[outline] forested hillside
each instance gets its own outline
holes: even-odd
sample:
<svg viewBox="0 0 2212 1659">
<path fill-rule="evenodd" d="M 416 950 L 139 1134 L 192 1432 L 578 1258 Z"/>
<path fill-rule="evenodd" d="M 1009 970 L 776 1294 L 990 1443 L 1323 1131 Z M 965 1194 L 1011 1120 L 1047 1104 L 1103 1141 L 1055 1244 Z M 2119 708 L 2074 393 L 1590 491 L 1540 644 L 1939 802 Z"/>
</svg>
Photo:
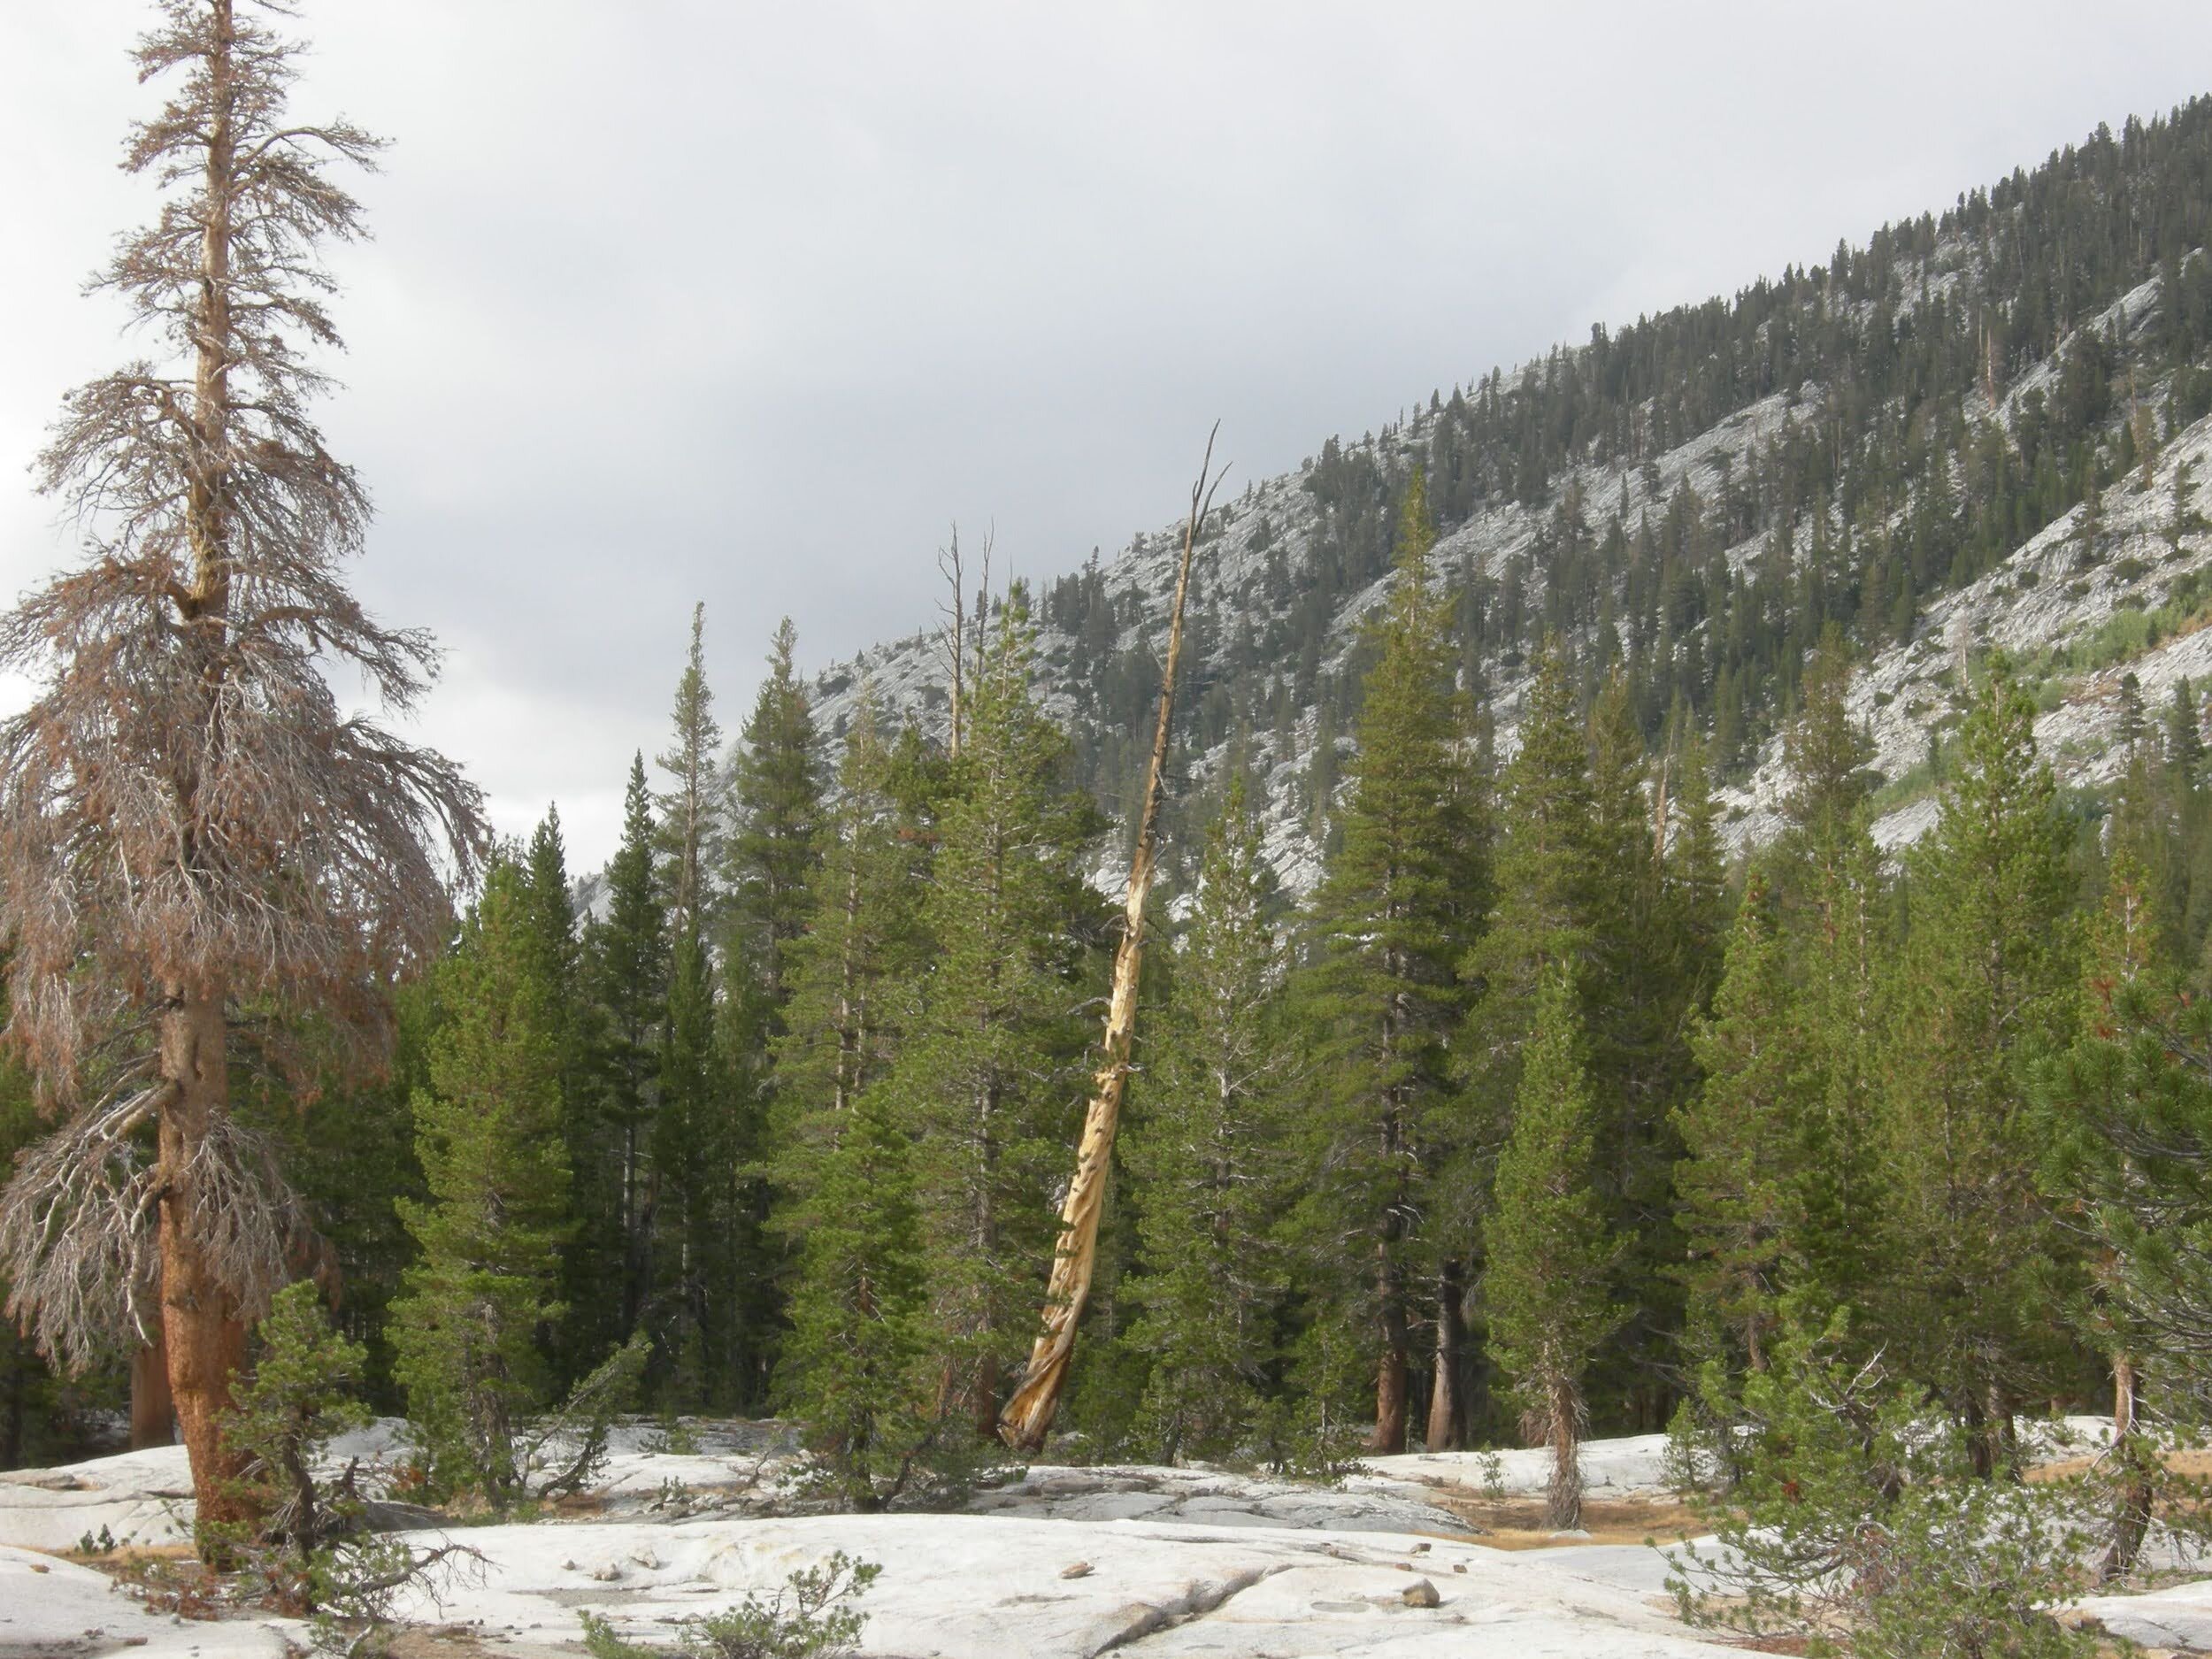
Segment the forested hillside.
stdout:
<svg viewBox="0 0 2212 1659">
<path fill-rule="evenodd" d="M 2087 1653 L 2047 1616 L 2090 1571 L 2051 1494 L 2094 1519 L 2107 1581 L 2195 1511 L 2162 1457 L 2212 1422 L 2212 1169 L 2211 530 L 2197 503 L 2212 450 L 2212 97 L 2078 147 L 1831 260 L 1475 380 L 1202 517 L 1167 865 L 1143 976 L 1108 980 L 1121 921 L 1100 895 L 1124 865 L 1179 544 L 1166 534 L 1037 588 L 957 580 L 960 620 L 808 679 L 788 622 L 733 741 L 719 724 L 697 611 L 664 738 L 632 761 L 620 848 L 580 917 L 556 810 L 523 843 L 492 842 L 457 769 L 340 716 L 311 664 L 335 641 L 405 706 L 434 663 L 426 640 L 367 624 L 333 572 L 359 537 L 365 501 L 301 411 L 313 394 L 283 331 L 327 326 L 288 250 L 250 267 L 285 303 L 223 313 L 188 260 L 163 279 L 208 430 L 266 415 L 204 389 L 250 360 L 281 417 L 263 439 L 191 451 L 228 482 L 130 495 L 140 521 L 0 627 L 0 657 L 43 676 L 42 702 L 5 729 L 0 866 L 19 1068 L 0 1072 L 0 1263 L 23 1333 L 0 1348 L 0 1458 L 43 1457 L 113 1432 L 187 1434 L 210 1557 L 280 1550 L 276 1467 L 309 1487 L 300 1423 L 349 1393 L 406 1417 L 405 1491 L 465 1513 L 515 1512 L 578 1492 L 620 1412 L 791 1417 L 807 1448 L 803 1501 L 849 1511 L 956 1504 L 1010 1452 L 1003 1416 L 1030 1361 L 1070 1192 L 1108 1192 L 1055 1456 L 1229 1462 L 1333 1478 L 1365 1454 L 1525 1443 L 1550 1448 L 1548 1525 L 1578 1525 L 1584 1437 L 1668 1428 L 1737 1548 L 1829 1539 L 1775 1567 L 1820 1594 L 1855 1586 L 1854 1630 L 1902 1632 L 1878 1652 Z M 79 394 L 52 488 L 92 511 L 114 475 L 171 477 L 133 420 L 139 368 Z M 2045 1408 L 2111 1412 L 2111 1454 L 2073 1486 L 2018 1482 Z M 238 42 L 227 11 L 182 0 L 150 52 L 207 66 L 188 95 L 227 98 Z M 1138 1010 L 1125 1119 L 1075 1158 L 1087 1101 L 1123 1076 L 1099 1033 L 1110 987 Z M 311 169 L 256 187 L 298 192 L 299 225 L 351 232 L 355 207 Z M 280 141 L 285 50 L 262 44 L 255 117 Z M 209 122 L 178 119 L 163 141 L 196 154 Z M 342 127 L 321 137 L 342 160 L 373 147 Z"/>
<path fill-rule="evenodd" d="M 1440 541 L 1435 563 L 1454 604 L 1459 681 L 1510 749 L 1531 650 L 1548 630 L 1567 641 L 1582 698 L 1617 664 L 1645 741 L 1663 748 L 1673 727 L 1707 732 L 1724 795 L 1746 831 L 1770 836 L 1780 778 L 1776 735 L 1795 705 L 1806 657 L 1831 624 L 1843 627 L 1864 668 L 1853 707 L 1875 724 L 1886 810 L 1925 799 L 1930 742 L 1956 725 L 1955 658 L 1993 641 L 2031 658 L 2063 775 L 2108 778 L 2118 671 L 2201 619 L 2203 418 L 2212 408 L 2212 100 L 2200 99 L 2159 120 L 2129 120 L 1950 206 L 1839 246 L 1832 260 L 1554 349 L 1542 361 L 1471 376 L 1378 434 L 1329 441 L 1294 474 L 1257 482 L 1210 520 L 1180 733 L 1197 780 L 1218 787 L 1233 753 L 1253 778 L 1267 821 L 1267 860 L 1294 893 L 1313 887 L 1371 657 L 1360 627 L 1388 588 L 1398 503 L 1411 469 L 1425 470 Z M 1171 576 L 1172 532 L 1139 535 L 1121 556 L 1045 584 L 1035 596 L 1041 700 L 1073 736 L 1079 777 L 1110 812 L 1136 787 Z M 944 668 L 933 633 L 869 651 L 821 677 L 818 712 L 833 733 L 865 680 L 885 703 L 942 726 Z M 2152 689 L 2212 667 L 2187 653 L 2141 664 Z M 1186 792 L 1185 860 L 1213 795 Z M 1884 827 L 1885 841 L 1925 826 L 1925 813 Z"/>
</svg>

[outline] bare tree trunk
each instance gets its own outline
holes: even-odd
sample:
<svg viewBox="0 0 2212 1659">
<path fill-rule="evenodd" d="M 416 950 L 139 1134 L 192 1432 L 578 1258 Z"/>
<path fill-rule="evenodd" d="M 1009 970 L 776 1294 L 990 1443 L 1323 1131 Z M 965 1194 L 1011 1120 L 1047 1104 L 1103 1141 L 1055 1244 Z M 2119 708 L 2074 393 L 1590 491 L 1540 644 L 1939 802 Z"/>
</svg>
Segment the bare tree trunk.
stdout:
<svg viewBox="0 0 2212 1659">
<path fill-rule="evenodd" d="M 1425 1440 L 1427 1450 L 1460 1449 L 1465 1443 L 1467 1429 L 1467 1394 L 1463 1374 L 1467 1345 L 1463 1303 L 1464 1272 L 1455 1258 L 1446 1263 L 1440 1272 L 1436 1315 L 1436 1349 Z"/>
<path fill-rule="evenodd" d="M 998 1429 L 997 1397 L 1000 1386 L 1000 1363 L 997 1356 L 987 1353 L 980 1360 L 974 1381 L 971 1404 L 975 1432 L 979 1440 L 988 1441 Z"/>
<path fill-rule="evenodd" d="M 1580 1527 L 1583 1489 L 1578 1461 L 1578 1436 L 1583 1407 L 1578 1390 L 1563 1371 L 1558 1371 L 1548 1382 L 1548 1440 L 1553 1454 L 1553 1464 L 1548 1485 L 1546 1514 L 1548 1525 L 1555 1530 L 1572 1530 Z"/>
<path fill-rule="evenodd" d="M 1163 795 L 1187 591 L 1195 541 L 1219 479 L 1209 480 L 1213 438 L 1210 434 L 1201 472 L 1194 488 L 1171 612 L 1154 742 L 1125 895 L 1124 930 L 1116 952 L 1102 1055 L 1079 1148 L 1077 1169 L 1064 1204 L 1042 1323 L 1020 1386 L 1008 1402 L 997 1425 L 1001 1439 L 1018 1450 L 1041 1448 L 1064 1388 L 1077 1326 L 1087 1304 L 1095 1265 L 1095 1246 L 1132 1046 L 1144 936 L 1144 911 L 1154 868 L 1157 815 Z"/>
<path fill-rule="evenodd" d="M 2154 1494 L 2148 1448 L 2136 1432 L 2139 1401 L 2139 1379 L 2131 1356 L 2123 1353 L 2113 1356 L 2114 1391 L 2114 1443 L 2122 1471 L 2119 1506 L 2108 1549 L 2099 1565 L 2099 1583 L 2109 1584 L 2125 1578 L 2137 1562 L 2151 1520 Z"/>
<path fill-rule="evenodd" d="M 956 760 L 960 755 L 964 710 L 964 633 L 967 603 L 956 522 L 953 526 L 949 548 L 939 552 L 939 567 L 948 581 L 952 597 L 947 611 L 946 645 L 949 662 L 949 714 L 947 754 Z"/>
<path fill-rule="evenodd" d="M 148 1340 L 134 1350 L 130 1371 L 130 1448 L 134 1451 L 172 1445 L 175 1437 L 175 1411 L 169 1380 L 166 1348 L 162 1325 L 164 1316 L 157 1317 Z"/>
<path fill-rule="evenodd" d="M 1381 1258 L 1378 1280 L 1382 1306 L 1383 1342 L 1377 1367 L 1376 1419 L 1367 1449 L 1379 1455 L 1400 1455 L 1407 1447 L 1409 1336 L 1402 1289 L 1386 1243 L 1378 1247 Z"/>
<path fill-rule="evenodd" d="M 200 1523 L 245 1519 L 247 1508 L 230 1489 L 240 1464 L 222 1441 L 222 1419 L 231 1404 L 233 1379 L 245 1361 L 245 1327 L 236 1302 L 204 1243 L 211 1220 L 196 1189 L 195 1160 L 227 1107 L 227 1034 L 220 988 L 193 993 L 173 987 L 170 1006 L 161 1018 L 160 1063 L 168 1094 L 158 1124 L 161 1192 L 158 1224 L 164 1335 L 170 1386 L 183 1442 L 188 1448 Z"/>
</svg>

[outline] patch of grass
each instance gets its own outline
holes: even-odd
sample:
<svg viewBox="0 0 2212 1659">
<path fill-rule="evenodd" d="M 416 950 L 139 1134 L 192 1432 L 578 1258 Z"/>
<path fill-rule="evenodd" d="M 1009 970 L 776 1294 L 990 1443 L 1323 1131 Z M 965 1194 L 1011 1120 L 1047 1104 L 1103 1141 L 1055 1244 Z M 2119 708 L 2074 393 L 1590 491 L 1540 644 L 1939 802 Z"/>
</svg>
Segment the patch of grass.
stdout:
<svg viewBox="0 0 2212 1659">
<path fill-rule="evenodd" d="M 1870 810 L 1878 818 L 1939 793 L 1947 780 L 1948 767 L 1939 732 L 1931 741 L 1928 754 L 1917 764 L 1896 778 L 1886 780 L 1869 800 Z"/>
</svg>

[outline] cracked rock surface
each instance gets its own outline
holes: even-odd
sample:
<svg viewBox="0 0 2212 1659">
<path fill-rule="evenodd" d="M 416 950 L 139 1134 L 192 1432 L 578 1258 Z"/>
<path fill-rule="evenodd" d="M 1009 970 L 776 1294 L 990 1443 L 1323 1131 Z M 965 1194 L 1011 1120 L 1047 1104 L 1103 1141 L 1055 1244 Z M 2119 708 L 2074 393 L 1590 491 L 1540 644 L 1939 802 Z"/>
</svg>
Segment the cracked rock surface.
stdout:
<svg viewBox="0 0 2212 1659">
<path fill-rule="evenodd" d="M 1704 1659 L 1733 1650 L 1696 1640 L 1639 1590 L 1555 1571 L 1544 1555 L 1395 1534 L 1120 1520 L 1041 1523 L 1003 1516 L 904 1516 L 693 1520 L 671 1526 L 604 1522 L 564 1527 L 557 1551 L 541 1526 L 491 1526 L 466 1535 L 488 1559 L 483 1583 L 406 1609 L 412 1618 L 465 1622 L 486 1647 L 532 1659 L 563 1652 L 583 1608 L 606 1615 L 633 1640 L 667 1640 L 676 1619 L 723 1607 L 840 1549 L 884 1568 L 861 1607 L 869 1614 L 861 1652 L 884 1659 L 1087 1659 L 1106 1652 L 1234 1659 L 1304 1655 L 1534 1659 L 1601 1654 L 1624 1659 Z M 648 1538 L 658 1565 L 631 1565 Z M 616 1584 L 595 1576 L 615 1563 L 626 1570 Z M 1092 1571 L 1066 1576 L 1078 1561 Z"/>
</svg>

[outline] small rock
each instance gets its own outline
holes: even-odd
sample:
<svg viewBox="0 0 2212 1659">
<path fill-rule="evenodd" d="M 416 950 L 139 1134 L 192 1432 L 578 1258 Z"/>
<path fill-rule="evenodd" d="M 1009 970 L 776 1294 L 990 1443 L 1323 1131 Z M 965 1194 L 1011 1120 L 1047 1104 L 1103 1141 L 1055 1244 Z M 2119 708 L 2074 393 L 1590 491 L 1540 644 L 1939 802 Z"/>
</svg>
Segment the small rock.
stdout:
<svg viewBox="0 0 2212 1659">
<path fill-rule="evenodd" d="M 1440 1595 L 1432 1582 L 1424 1578 L 1409 1586 L 1402 1594 L 1402 1599 L 1408 1607 L 1421 1609 L 1433 1609 L 1440 1605 Z"/>
<path fill-rule="evenodd" d="M 1062 1579 L 1078 1579 L 1089 1576 L 1094 1571 L 1093 1564 L 1087 1561 L 1078 1561 L 1063 1569 L 1059 1575 Z"/>
<path fill-rule="evenodd" d="M 608 1563 L 594 1571 L 590 1576 L 597 1582 L 618 1582 L 624 1577 L 621 1569 L 613 1563 Z"/>
<path fill-rule="evenodd" d="M 577 1563 L 572 1558 L 565 1560 L 562 1563 L 562 1570 L 569 1571 L 579 1571 Z"/>
<path fill-rule="evenodd" d="M 1454 1563 L 1453 1567 L 1454 1572 L 1464 1575 L 1468 1570 L 1465 1563 Z"/>
<path fill-rule="evenodd" d="M 45 1574 L 50 1571 L 50 1566 L 42 1563 L 33 1563 L 28 1564 L 29 1571 L 37 1574 Z"/>
<path fill-rule="evenodd" d="M 631 1559 L 634 1563 L 648 1570 L 657 1570 L 661 1564 L 656 1554 L 650 1547 L 647 1547 L 633 1553 Z"/>
<path fill-rule="evenodd" d="M 1414 1544 L 1411 1553 L 1417 1555 L 1429 1553 L 1432 1548 L 1431 1543 L 1425 1541 Z"/>
</svg>

